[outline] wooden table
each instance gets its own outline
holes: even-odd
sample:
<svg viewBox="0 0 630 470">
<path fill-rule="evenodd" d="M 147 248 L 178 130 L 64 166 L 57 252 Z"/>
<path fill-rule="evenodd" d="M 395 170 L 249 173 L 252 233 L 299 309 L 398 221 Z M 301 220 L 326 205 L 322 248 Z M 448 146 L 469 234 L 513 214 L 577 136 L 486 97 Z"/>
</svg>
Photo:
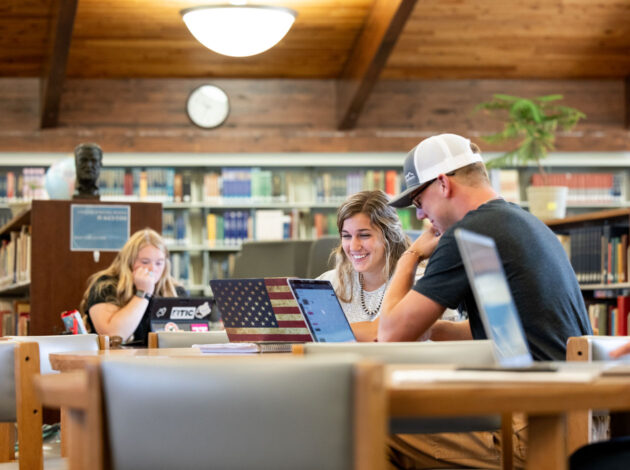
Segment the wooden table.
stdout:
<svg viewBox="0 0 630 470">
<path fill-rule="evenodd" d="M 528 415 L 528 443 L 527 468 L 533 470 L 561 470 L 567 468 L 567 443 L 566 414 L 571 411 L 589 409 L 630 410 L 630 377 L 600 377 L 590 382 L 490 382 L 486 381 L 472 382 L 397 382 L 392 379 L 394 372 L 402 370 L 417 370 L 420 366 L 388 366 L 386 370 L 390 417 L 439 416 L 455 416 L 522 412 Z"/>
<path fill-rule="evenodd" d="M 78 351 L 67 353 L 53 353 L 49 356 L 52 369 L 62 372 L 74 371 L 83 369 L 86 363 L 98 361 L 104 358 L 127 357 L 181 357 L 185 358 L 196 357 L 220 357 L 223 355 L 214 355 L 202 354 L 199 348 L 162 348 L 140 349 L 110 349 L 91 351 Z"/>
<path fill-rule="evenodd" d="M 630 410 L 630 376 L 614 377 L 601 377 L 589 382 L 512 382 L 508 381 L 448 382 L 397 382 L 391 378 L 398 371 L 424 371 L 437 367 L 417 365 L 388 365 L 386 369 L 386 385 L 388 390 L 389 410 L 390 417 L 426 417 L 521 413 L 527 414 L 529 421 L 527 468 L 533 470 L 560 470 L 567 469 L 566 430 L 566 414 L 571 411 L 589 409 Z M 42 377 L 38 385 L 44 405 L 81 408 L 81 393 L 87 385 L 85 376 L 80 373 L 85 364 L 107 357 L 153 356 L 186 358 L 195 357 L 222 357 L 215 355 L 204 355 L 198 349 L 188 348 L 177 349 L 111 350 L 50 354 L 52 368 L 63 371 L 75 371 L 64 374 Z"/>
</svg>

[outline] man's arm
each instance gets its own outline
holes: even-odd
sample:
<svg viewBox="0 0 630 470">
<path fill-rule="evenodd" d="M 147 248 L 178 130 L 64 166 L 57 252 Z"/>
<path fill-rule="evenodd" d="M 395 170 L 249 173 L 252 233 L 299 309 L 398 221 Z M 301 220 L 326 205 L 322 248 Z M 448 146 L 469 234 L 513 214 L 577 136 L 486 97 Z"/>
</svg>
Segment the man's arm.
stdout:
<svg viewBox="0 0 630 470">
<path fill-rule="evenodd" d="M 436 341 L 459 340 L 473 340 L 472 333 L 470 329 L 470 325 L 468 320 L 455 322 L 451 321 L 438 320 L 431 329 L 430 339 Z"/>
<path fill-rule="evenodd" d="M 610 357 L 614 359 L 618 358 L 626 354 L 630 354 L 630 342 L 627 343 L 610 352 Z"/>
<path fill-rule="evenodd" d="M 435 322 L 444 312 L 445 308 L 436 302 L 421 294 L 412 290 L 418 263 L 431 254 L 439 241 L 439 237 L 432 228 L 428 228 L 399 259 L 393 276 L 384 296 L 378 330 L 378 341 L 414 341 L 421 337 Z"/>
<path fill-rule="evenodd" d="M 425 296 L 413 290 L 409 290 L 405 296 L 395 306 L 388 308 L 384 307 L 380 316 L 378 332 L 378 341 L 415 341 L 429 330 L 440 317 L 445 309 L 444 307 Z M 431 339 L 433 336 L 433 332 L 431 332 Z"/>
</svg>

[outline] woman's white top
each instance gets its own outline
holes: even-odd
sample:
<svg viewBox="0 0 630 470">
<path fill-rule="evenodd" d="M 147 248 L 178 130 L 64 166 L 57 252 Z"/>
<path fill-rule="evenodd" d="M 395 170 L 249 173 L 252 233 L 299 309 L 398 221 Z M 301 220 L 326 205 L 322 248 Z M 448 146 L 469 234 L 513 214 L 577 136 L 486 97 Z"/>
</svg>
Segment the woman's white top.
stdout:
<svg viewBox="0 0 630 470">
<path fill-rule="evenodd" d="M 364 299 L 365 307 L 370 311 L 374 311 L 379 308 L 375 315 L 370 315 L 365 312 L 361 304 L 361 288 L 357 272 L 353 270 L 352 295 L 352 301 L 348 303 L 338 299 L 347 318 L 350 323 L 365 321 L 373 321 L 380 313 L 379 305 L 384 295 L 388 283 L 384 284 L 374 291 L 364 291 Z M 334 288 L 335 292 L 339 292 L 339 284 L 335 269 L 323 273 L 316 279 L 329 280 Z"/>
<path fill-rule="evenodd" d="M 379 307 L 379 310 L 373 316 L 366 313 L 361 304 L 361 288 L 357 272 L 353 270 L 352 295 L 352 302 L 343 302 L 340 298 L 339 301 L 347 318 L 350 323 L 365 321 L 374 321 L 380 314 L 382 305 L 382 300 L 389 281 L 373 291 L 364 291 L 364 299 L 365 307 L 370 311 L 374 311 Z M 338 296 L 339 296 L 339 283 L 335 269 L 325 272 L 316 279 L 329 280 Z M 460 315 L 456 310 L 446 309 L 441 318 L 442 320 L 457 321 L 462 319 Z M 417 270 L 415 280 L 419 279 L 424 273 L 424 265 L 420 265 Z"/>
</svg>

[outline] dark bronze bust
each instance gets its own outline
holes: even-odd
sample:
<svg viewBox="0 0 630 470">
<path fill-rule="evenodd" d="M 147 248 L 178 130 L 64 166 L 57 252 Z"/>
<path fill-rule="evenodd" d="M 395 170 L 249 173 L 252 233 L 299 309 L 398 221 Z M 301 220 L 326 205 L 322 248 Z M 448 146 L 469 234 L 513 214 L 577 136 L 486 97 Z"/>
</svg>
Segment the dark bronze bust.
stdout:
<svg viewBox="0 0 630 470">
<path fill-rule="evenodd" d="M 76 176 L 74 199 L 99 199 L 100 195 L 97 182 L 100 174 L 100 170 L 102 163 L 102 150 L 99 145 L 92 143 L 82 143 L 74 149 L 75 158 Z"/>
</svg>

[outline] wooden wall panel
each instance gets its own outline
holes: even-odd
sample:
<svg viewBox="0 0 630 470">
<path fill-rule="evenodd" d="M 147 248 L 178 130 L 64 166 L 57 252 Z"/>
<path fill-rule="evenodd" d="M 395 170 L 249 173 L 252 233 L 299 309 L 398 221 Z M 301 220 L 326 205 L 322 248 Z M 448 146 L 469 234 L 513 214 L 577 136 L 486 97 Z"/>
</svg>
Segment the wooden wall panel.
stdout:
<svg viewBox="0 0 630 470">
<path fill-rule="evenodd" d="M 480 114 L 472 115 L 474 105 L 498 92 L 532 96 L 564 92 L 566 104 L 580 108 L 589 116 L 574 132 L 558 137 L 558 150 L 630 150 L 630 130 L 625 128 L 625 80 L 561 81 L 542 80 L 536 81 L 396 81 L 379 83 L 374 90 L 355 129 L 350 131 L 336 131 L 334 92 L 334 82 L 325 80 L 211 80 L 227 91 L 231 101 L 232 111 L 225 124 L 214 131 L 199 129 L 190 123 L 185 113 L 185 100 L 194 87 L 209 81 L 188 79 L 106 80 L 67 80 L 61 100 L 60 128 L 39 130 L 37 118 L 38 100 L 37 79 L 0 79 L 0 152 L 30 151 L 69 152 L 81 141 L 96 141 L 108 152 L 281 152 L 406 151 L 426 136 L 445 131 L 458 132 L 474 138 L 497 129 L 499 123 Z"/>
</svg>

